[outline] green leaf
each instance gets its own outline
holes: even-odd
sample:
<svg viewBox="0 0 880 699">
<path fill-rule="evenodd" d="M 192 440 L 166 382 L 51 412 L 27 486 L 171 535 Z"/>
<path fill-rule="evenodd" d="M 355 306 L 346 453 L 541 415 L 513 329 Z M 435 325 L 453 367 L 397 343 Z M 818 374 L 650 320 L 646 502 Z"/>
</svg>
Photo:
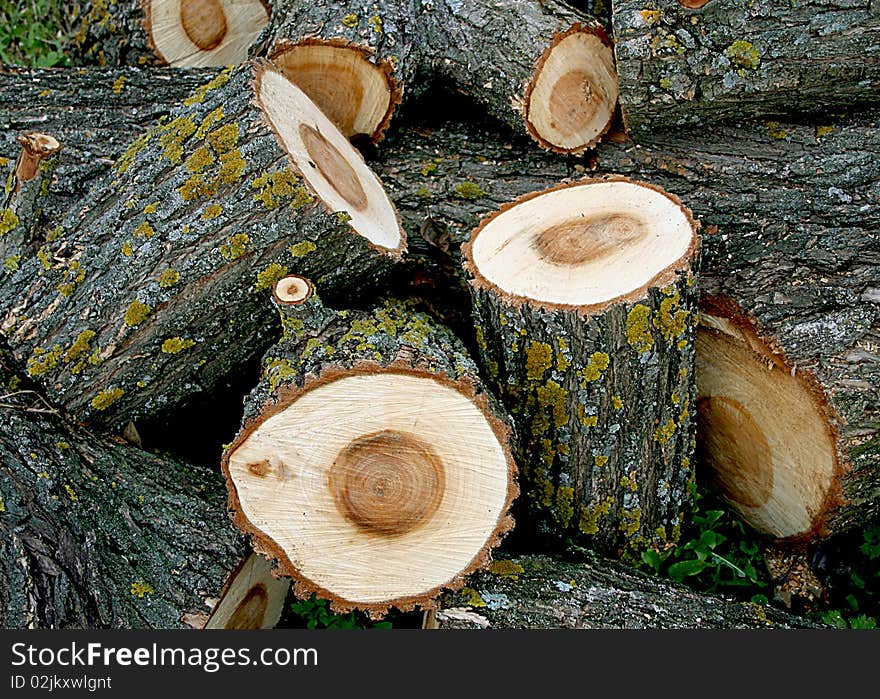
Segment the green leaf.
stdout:
<svg viewBox="0 0 880 699">
<path fill-rule="evenodd" d="M 669 577 L 678 582 L 687 577 L 699 574 L 706 568 L 706 564 L 700 560 L 686 560 L 674 564 L 670 566 L 668 571 Z"/>
<path fill-rule="evenodd" d="M 652 568 L 655 573 L 659 572 L 661 561 L 660 555 L 658 551 L 654 549 L 648 549 L 642 552 L 641 557 L 642 561 Z"/>
</svg>

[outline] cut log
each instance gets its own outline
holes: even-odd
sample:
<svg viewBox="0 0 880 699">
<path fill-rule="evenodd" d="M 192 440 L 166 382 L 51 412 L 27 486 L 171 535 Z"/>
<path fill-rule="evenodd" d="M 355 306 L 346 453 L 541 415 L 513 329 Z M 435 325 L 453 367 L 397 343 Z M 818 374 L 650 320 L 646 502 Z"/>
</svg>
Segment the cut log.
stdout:
<svg viewBox="0 0 880 699">
<path fill-rule="evenodd" d="M 271 8 L 268 0 L 142 0 L 143 27 L 151 47 L 163 63 L 178 67 L 223 66 L 240 63 L 247 58 L 249 48 L 269 22 Z"/>
<path fill-rule="evenodd" d="M 388 0 L 371 5 L 368 12 L 358 3 L 321 2 L 291 3 L 278 11 L 254 51 L 265 52 L 331 116 L 344 133 L 380 140 L 403 90 L 416 93 L 425 88 L 424 77 L 436 75 L 451 81 L 459 90 L 472 96 L 483 108 L 520 132 L 528 132 L 542 147 L 577 154 L 594 144 L 609 126 L 618 99 L 612 47 L 601 25 L 593 19 L 555 1 L 506 0 L 488 5 L 478 2 L 424 4 L 410 0 Z"/>
<path fill-rule="evenodd" d="M 266 55 L 314 100 L 343 133 L 350 137 L 380 141 L 402 96 L 402 82 L 411 82 L 417 68 L 419 39 L 425 8 L 411 0 L 383 0 L 367 5 L 354 1 L 319 0 L 310 2 L 288 2 L 276 10 L 269 25 L 252 49 L 252 55 Z"/>
<path fill-rule="evenodd" d="M 14 271 L 26 249 L 34 241 L 42 219 L 42 202 L 48 192 L 54 168 L 57 164 L 61 145 L 56 138 L 48 134 L 32 132 L 18 136 L 20 151 L 7 183 L 5 199 L 0 214 L 0 258 L 7 272 Z"/>
<path fill-rule="evenodd" d="M 406 243 L 392 204 L 360 155 L 305 95 L 270 65 L 251 63 L 226 71 L 194 93 L 171 117 L 135 141 L 85 200 L 70 213 L 32 258 L 22 259 L 18 271 L 0 278 L 2 326 L 16 355 L 44 385 L 52 401 L 78 417 L 115 426 L 140 415 L 154 414 L 210 387 L 264 350 L 274 335 L 264 305 L 274 281 L 293 269 L 318 277 L 329 291 L 350 295 L 371 285 L 399 256 Z"/>
<path fill-rule="evenodd" d="M 269 3 L 262 0 L 112 0 L 78 0 L 71 9 L 73 32 L 64 52 L 75 62 L 105 66 L 166 64 L 173 66 L 199 67 L 238 64 L 247 59 L 249 46 L 254 42 L 268 22 L 271 9 Z"/>
<path fill-rule="evenodd" d="M 239 528 L 253 535 L 255 548 L 278 560 L 280 573 L 294 577 L 297 596 L 316 593 L 340 611 L 358 608 L 380 617 L 392 606 L 404 609 L 429 606 L 443 587 L 460 587 L 466 575 L 488 561 L 490 551 L 513 524 L 507 512 L 516 493 L 515 469 L 508 445 L 510 433 L 505 415 L 482 387 L 474 365 L 455 336 L 406 304 L 390 302 L 372 312 L 332 311 L 323 306 L 309 281 L 290 275 L 277 282 L 275 296 L 285 330 L 284 338 L 265 356 L 263 380 L 246 401 L 244 427 L 224 455 L 222 465 L 230 492 L 230 507 Z"/>
<path fill-rule="evenodd" d="M 817 348 L 826 334 L 839 335 L 842 325 L 807 326 L 785 322 L 761 328 L 731 298 L 704 298 L 698 339 L 698 365 L 700 444 L 713 481 L 731 505 L 755 528 L 780 538 L 807 540 L 835 533 L 871 520 L 880 512 L 880 467 L 877 456 L 877 440 L 870 430 L 847 429 L 840 416 L 853 408 L 864 410 L 865 405 L 850 406 L 850 402 L 877 389 L 880 379 L 876 358 L 880 345 L 880 333 L 875 319 L 873 328 L 865 327 L 864 350 L 858 346 L 835 356 L 831 347 Z"/>
<path fill-rule="evenodd" d="M 165 116 L 197 88 L 215 76 L 218 71 L 203 69 L 179 69 L 91 68 L 85 71 L 61 69 L 30 69 L 7 67 L 0 70 L 0 169 L 4 179 L 15 162 L 20 146 L 17 139 L 24 132 L 37 131 L 52 135 L 64 145 L 63 156 L 55 170 L 49 195 L 41 201 L 44 221 L 55 221 L 86 194 L 90 186 L 104 174 L 132 141 Z"/>
<path fill-rule="evenodd" d="M 576 564 L 544 556 L 522 556 L 508 560 L 500 560 L 471 578 L 467 589 L 443 597 L 441 609 L 435 613 L 439 628 L 476 629 L 547 629 L 562 628 L 585 629 L 735 629 L 816 628 L 823 625 L 767 606 L 739 602 L 696 593 L 684 587 L 630 570 L 615 562 L 592 556 Z"/>
<path fill-rule="evenodd" d="M 553 533 L 587 536 L 592 547 L 614 554 L 676 539 L 692 475 L 694 388 L 693 364 L 697 293 L 694 276 L 698 245 L 695 221 L 678 199 L 650 185 L 617 178 L 583 180 L 525 196 L 484 219 L 462 251 L 471 280 L 478 339 L 485 370 L 517 422 L 522 441 L 519 461 L 524 471 L 524 494 L 534 517 Z"/>
<path fill-rule="evenodd" d="M 787 356 L 785 372 L 796 371 L 795 384 L 821 385 L 824 399 L 839 415 L 834 449 L 841 472 L 824 492 L 841 492 L 849 504 L 835 509 L 819 528 L 821 507 L 813 512 L 807 529 L 767 530 L 779 536 L 813 536 L 821 530 L 834 534 L 877 516 L 880 496 L 876 483 L 880 444 L 877 439 L 880 422 L 880 295 L 878 288 L 877 228 L 880 224 L 877 183 L 880 172 L 880 130 L 869 116 L 824 126 L 780 124 L 733 127 L 717 126 L 684 136 L 662 135 L 643 145 L 605 143 L 598 149 L 597 172 L 623 172 L 676 190 L 707 228 L 702 247 L 701 287 L 711 294 L 734 298 L 755 321 L 774 352 Z M 444 249 L 453 253 L 483 212 L 536 187 L 536 178 L 559 180 L 578 174 L 577 165 L 506 144 L 497 135 L 459 128 L 428 133 L 407 132 L 387 145 L 379 168 L 411 231 L 440 229 Z M 414 234 L 412 248 L 419 253 L 413 265 L 416 278 L 442 291 L 459 283 L 452 264 L 442 265 L 443 253 Z M 809 502 L 792 503 L 791 517 L 805 518 Z M 478 195 L 464 198 L 465 186 Z"/>
<path fill-rule="evenodd" d="M 233 573 L 246 554 L 245 542 L 225 517 L 223 480 L 209 470 L 96 437 L 56 414 L 17 370 L 6 347 L 0 346 L 0 626 L 7 628 L 200 628 L 214 606 L 219 611 L 235 599 L 226 581 L 241 578 Z M 267 609 L 259 623 L 275 625 L 287 587 L 282 581 L 266 587 Z"/>
<path fill-rule="evenodd" d="M 622 0 L 614 4 L 613 20 L 622 109 L 625 123 L 639 138 L 653 130 L 689 125 L 700 126 L 719 120 L 734 121 L 762 116 L 771 118 L 794 114 L 839 112 L 860 105 L 875 104 L 880 82 L 880 14 L 865 0 L 843 4 L 829 0 L 792 3 L 782 0 L 765 0 L 753 3 L 685 2 L 661 0 L 648 6 L 639 0 Z"/>
<path fill-rule="evenodd" d="M 274 628 L 280 619 L 290 586 L 290 578 L 272 576 L 272 567 L 269 560 L 257 553 L 251 553 L 228 579 L 223 591 L 204 627 L 206 629 L 231 629 L 248 630 Z"/>
<path fill-rule="evenodd" d="M 430 49 L 429 60 L 433 69 L 452 81 L 457 89 L 471 96 L 492 115 L 519 131 L 525 130 L 541 147 L 561 153 L 579 154 L 594 145 L 609 127 L 617 105 L 618 89 L 613 50 L 603 27 L 599 22 L 555 0 L 507 0 L 488 4 L 482 2 L 436 3 L 422 40 Z"/>
</svg>

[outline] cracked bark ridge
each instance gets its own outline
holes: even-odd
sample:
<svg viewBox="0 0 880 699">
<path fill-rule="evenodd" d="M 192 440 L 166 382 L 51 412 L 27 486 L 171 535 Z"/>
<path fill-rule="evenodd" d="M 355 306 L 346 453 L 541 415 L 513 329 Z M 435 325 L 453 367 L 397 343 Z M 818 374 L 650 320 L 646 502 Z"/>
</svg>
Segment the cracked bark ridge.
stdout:
<svg viewBox="0 0 880 699">
<path fill-rule="evenodd" d="M 695 388 L 693 368 L 697 294 L 695 279 L 698 243 L 695 222 L 679 200 L 649 185 L 618 178 L 579 180 L 522 197 L 483 220 L 462 250 L 471 283 L 478 344 L 486 373 L 516 420 L 521 439 L 517 458 L 523 470 L 523 499 L 529 509 L 528 524 L 538 531 L 560 536 L 581 536 L 592 547 L 614 555 L 629 554 L 645 546 L 677 539 L 693 471 Z M 523 220 L 532 222 L 525 235 L 517 235 Z M 650 251 L 641 247 L 653 240 Z"/>
<path fill-rule="evenodd" d="M 880 12 L 866 0 L 843 3 L 821 0 L 793 4 L 780 0 L 763 0 L 747 3 L 710 2 L 693 10 L 676 0 L 662 0 L 649 6 L 635 0 L 623 0 L 614 4 L 613 23 L 624 121 L 638 139 L 651 131 L 683 126 L 701 126 L 718 120 L 734 121 L 762 116 L 772 118 L 787 115 L 835 112 L 875 102 L 880 79 Z"/>
<path fill-rule="evenodd" d="M 245 555 L 245 542 L 225 518 L 223 481 L 211 471 L 98 437 L 49 410 L 13 362 L 7 348 L 0 346 L 0 393 L 4 394 L 0 415 L 0 625 L 6 628 L 185 628 L 211 611 L 212 599 L 218 598 L 227 577 Z"/>
<path fill-rule="evenodd" d="M 454 335 L 408 303 L 390 301 L 371 311 L 332 311 L 324 306 L 306 279 L 289 275 L 276 284 L 275 300 L 281 312 L 284 336 L 265 356 L 261 381 L 246 401 L 243 428 L 222 459 L 236 525 L 253 536 L 254 547 L 278 561 L 279 572 L 294 577 L 296 595 L 306 597 L 315 592 L 339 610 L 362 609 L 380 617 L 390 608 L 430 608 L 441 589 L 461 587 L 466 575 L 488 562 L 490 551 L 514 524 L 507 512 L 517 492 L 507 416 L 480 383 L 476 367 Z"/>
<path fill-rule="evenodd" d="M 226 70 L 198 89 L 164 121 L 135 140 L 80 205 L 75 206 L 32 257 L 22 259 L 18 271 L 3 276 L 3 328 L 16 355 L 32 377 L 39 378 L 51 400 L 82 419 L 117 426 L 137 416 L 155 414 L 217 384 L 223 377 L 266 349 L 273 336 L 267 300 L 274 281 L 289 271 L 304 271 L 322 280 L 329 293 L 349 294 L 372 285 L 395 262 L 405 244 L 393 208 L 363 159 L 302 94 L 273 69 L 259 63 Z"/>
<path fill-rule="evenodd" d="M 436 612 L 439 628 L 491 629 L 680 629 L 703 628 L 726 629 L 816 628 L 822 625 L 770 607 L 700 594 L 682 586 L 634 571 L 615 562 L 594 555 L 574 564 L 539 554 L 497 561 L 470 579 L 469 588 L 443 597 L 441 609 Z"/>
</svg>

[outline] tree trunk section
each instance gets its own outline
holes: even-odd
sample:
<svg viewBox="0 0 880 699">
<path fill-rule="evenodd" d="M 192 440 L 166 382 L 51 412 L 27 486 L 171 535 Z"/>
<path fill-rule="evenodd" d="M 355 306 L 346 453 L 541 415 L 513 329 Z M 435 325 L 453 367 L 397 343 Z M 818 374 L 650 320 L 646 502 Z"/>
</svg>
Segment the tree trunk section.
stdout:
<svg viewBox="0 0 880 699">
<path fill-rule="evenodd" d="M 575 564 L 544 556 L 536 555 L 497 561 L 470 579 L 468 589 L 443 597 L 442 608 L 435 614 L 440 628 L 477 629 L 691 629 L 695 628 L 734 629 L 815 628 L 821 625 L 767 606 L 738 602 L 696 593 L 684 587 L 630 570 L 614 562 L 593 556 Z"/>
<path fill-rule="evenodd" d="M 653 130 L 672 129 L 684 125 L 701 127 L 719 120 L 734 122 L 759 116 L 774 118 L 786 115 L 835 112 L 875 102 L 880 80 L 880 11 L 865 0 L 843 4 L 822 0 L 794 4 L 780 0 L 765 0 L 755 3 L 706 3 L 694 10 L 675 0 L 663 0 L 650 6 L 635 0 L 623 0 L 614 4 L 613 19 L 621 104 L 625 122 L 638 140 Z"/>
<path fill-rule="evenodd" d="M 424 22 L 422 5 L 412 0 L 383 0 L 367 5 L 358 2 L 319 1 L 279 3 L 269 24 L 251 50 L 251 55 L 267 55 L 318 104 L 339 129 L 349 137 L 375 142 L 382 139 L 405 88 L 408 92 L 415 88 L 414 80 L 419 61 L 420 27 Z"/>
<path fill-rule="evenodd" d="M 0 625 L 7 628 L 186 628 L 191 620 L 209 613 L 226 580 L 245 555 L 245 544 L 226 517 L 222 479 L 204 469 L 96 437 L 53 413 L 17 373 L 5 348 L 0 347 L 0 390 L 3 394 L 0 410 Z"/>
<path fill-rule="evenodd" d="M 3 277 L 2 327 L 15 354 L 32 377 L 39 378 L 53 403 L 81 418 L 116 426 L 139 416 L 160 412 L 213 385 L 265 349 L 273 335 L 268 297 L 274 280 L 294 269 L 321 279 L 328 292 L 348 295 L 373 284 L 396 259 L 405 245 L 391 204 L 360 156 L 303 95 L 271 67 L 257 63 L 225 71 L 200 88 L 165 120 L 133 142 L 102 181 L 49 235 L 35 255 L 21 260 L 18 270 Z M 296 120 L 309 145 L 302 151 L 289 151 L 286 138 L 296 138 Z M 321 168 L 343 168 L 328 180 Z M 309 162 L 296 162 L 296 152 L 309 154 Z M 309 125 L 312 118 L 333 144 Z"/>
<path fill-rule="evenodd" d="M 617 102 L 617 80 L 611 43 L 599 21 L 557 1 L 508 0 L 494 3 L 441 1 L 434 4 L 421 38 L 431 70 L 451 82 L 456 89 L 470 96 L 490 114 L 508 125 L 517 133 L 528 133 L 541 147 L 559 152 L 578 154 L 593 146 L 609 127 Z"/>
<path fill-rule="evenodd" d="M 266 25 L 272 8 L 267 0 L 109 0 L 78 0 L 72 9 L 72 34 L 64 50 L 75 65 L 138 66 L 167 65 L 181 67 L 219 67 L 242 63 L 247 57 L 249 48 Z"/>
<path fill-rule="evenodd" d="M 489 553 L 513 524 L 507 512 L 517 491 L 508 420 L 499 406 L 483 389 L 476 367 L 452 333 L 406 303 L 391 301 L 373 311 L 331 311 L 322 305 L 309 281 L 292 275 L 277 282 L 275 297 L 282 314 L 284 337 L 265 357 L 263 379 L 246 400 L 243 428 L 222 459 L 236 524 L 254 537 L 254 546 L 277 560 L 281 572 L 294 578 L 299 597 L 315 592 L 339 610 L 358 608 L 380 617 L 389 608 L 429 607 L 443 587 L 460 587 L 466 574 L 486 563 Z"/>
<path fill-rule="evenodd" d="M 519 199 L 483 221 L 464 247 L 465 268 L 470 274 L 478 343 L 485 371 L 517 422 L 529 524 L 541 532 L 564 536 L 584 536 L 592 547 L 614 555 L 631 554 L 646 546 L 676 540 L 689 497 L 688 484 L 692 478 L 691 458 L 694 447 L 694 332 L 697 298 L 695 273 L 697 236 L 694 222 L 679 201 L 643 185 L 619 178 L 606 180 L 584 180 Z M 652 281 L 645 287 L 621 287 L 591 301 L 581 300 L 581 274 L 589 278 L 596 270 L 580 272 L 592 254 L 610 269 L 621 263 L 602 247 L 607 235 L 619 240 L 622 250 L 645 235 L 657 240 L 656 248 L 664 247 L 665 229 L 649 231 L 625 218 L 628 207 L 622 204 L 611 214 L 593 215 L 588 207 L 569 213 L 575 227 L 555 222 L 571 190 L 587 203 L 591 196 L 617 200 L 639 197 L 651 198 L 645 207 L 664 204 L 678 213 L 684 232 L 680 250 L 646 274 Z M 509 251 L 520 242 L 515 238 L 482 243 L 480 236 L 494 236 L 508 216 L 527 218 L 535 229 L 550 220 L 549 239 L 539 232 L 528 245 L 535 259 L 517 264 Z M 566 298 L 542 296 L 538 274 L 558 279 L 562 269 L 567 276 Z M 509 270 L 538 269 L 527 285 L 528 297 L 491 267 Z M 538 218 L 538 202 L 544 200 L 548 218 Z M 586 240 L 590 247 L 580 250 L 577 243 Z"/>
</svg>

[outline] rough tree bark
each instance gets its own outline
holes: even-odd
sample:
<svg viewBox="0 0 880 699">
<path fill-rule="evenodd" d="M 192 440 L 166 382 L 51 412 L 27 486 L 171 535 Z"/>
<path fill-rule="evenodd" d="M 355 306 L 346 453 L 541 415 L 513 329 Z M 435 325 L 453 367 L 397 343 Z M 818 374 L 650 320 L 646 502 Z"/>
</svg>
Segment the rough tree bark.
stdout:
<svg viewBox="0 0 880 699">
<path fill-rule="evenodd" d="M 169 118 L 134 141 L 101 183 L 53 229 L 35 255 L 21 258 L 18 270 L 2 277 L 2 326 L 16 355 L 46 387 L 51 400 L 81 418 L 112 425 L 177 404 L 194 393 L 208 388 L 265 347 L 274 335 L 265 304 L 273 282 L 291 269 L 313 274 L 329 292 L 352 293 L 371 284 L 396 260 L 405 244 L 392 206 L 362 158 L 298 90 L 268 65 L 250 64 L 225 71 L 197 90 Z M 294 150 L 297 120 L 306 145 Z"/>
<path fill-rule="evenodd" d="M 141 0 L 77 0 L 70 4 L 70 33 L 63 52 L 76 64 L 105 66 L 134 65 L 154 65 L 160 62 L 152 47 L 143 23 L 144 17 Z"/>
<path fill-rule="evenodd" d="M 874 103 L 880 83 L 880 10 L 867 0 L 842 3 L 826 0 L 791 3 L 784 0 L 760 0 L 756 2 L 680 2 L 676 0 L 659 0 L 649 5 L 637 0 L 621 0 L 614 3 L 613 20 L 622 109 L 625 122 L 639 140 L 648 131 L 687 124 L 701 126 L 714 121 L 834 111 Z"/>
<path fill-rule="evenodd" d="M 285 331 L 283 339 L 265 356 L 263 378 L 246 401 L 243 428 L 222 459 L 236 525 L 253 536 L 255 548 L 278 560 L 280 571 L 296 579 L 295 593 L 303 597 L 315 592 L 341 610 L 360 608 L 380 616 L 389 608 L 429 607 L 442 588 L 461 586 L 466 575 L 487 562 L 489 553 L 514 523 L 507 512 L 517 492 L 508 420 L 499 405 L 483 388 L 475 366 L 456 337 L 407 303 L 391 301 L 372 311 L 332 311 L 323 306 L 309 281 L 292 275 L 277 282 L 275 294 Z"/>
<path fill-rule="evenodd" d="M 521 442 L 519 456 L 530 513 L 529 523 L 561 535 L 587 536 L 590 546 L 614 555 L 677 539 L 693 473 L 695 381 L 693 340 L 697 302 L 696 269 L 698 242 L 695 223 L 680 201 L 650 186 L 620 178 L 580 180 L 516 200 L 482 221 L 462 250 L 473 293 L 478 346 L 487 375 L 517 422 Z M 521 242 L 537 228 L 534 223 L 523 234 L 520 221 L 548 221 L 531 241 Z M 591 264 L 617 270 L 615 278 L 604 277 Z M 655 223 L 639 211 L 657 211 Z M 613 252 L 606 247 L 609 238 L 619 241 Z M 606 200 L 617 202 L 612 210 L 602 203 Z M 528 278 L 519 288 L 516 278 Z M 498 233 L 507 225 L 512 233 Z"/>
<path fill-rule="evenodd" d="M 64 144 L 63 154 L 54 174 L 49 194 L 41 201 L 44 222 L 56 221 L 71 207 L 80 200 L 132 141 L 165 116 L 196 89 L 219 73 L 214 69 L 179 69 L 91 68 L 84 71 L 60 69 L 33 69 L 6 67 L 0 70 L 0 170 L 4 177 L 14 164 L 19 150 L 18 138 L 22 133 L 35 130 L 52 135 Z"/>
<path fill-rule="evenodd" d="M 594 629 L 670 629 L 703 628 L 732 629 L 815 628 L 822 625 L 766 606 L 732 601 L 696 593 L 683 587 L 635 572 L 615 562 L 591 556 L 578 563 L 570 563 L 544 556 L 522 556 L 517 558 L 496 561 L 486 570 L 471 577 L 468 588 L 442 598 L 442 607 L 436 614 L 440 628 L 494 629 L 513 628 L 545 629 L 556 628 Z"/>
<path fill-rule="evenodd" d="M 178 628 L 195 624 L 209 612 L 226 579 L 243 558 L 247 547 L 225 516 L 223 480 L 210 471 L 97 437 L 54 413 L 17 371 L 6 348 L 0 345 L 0 626 L 9 628 L 114 627 Z"/>
</svg>

